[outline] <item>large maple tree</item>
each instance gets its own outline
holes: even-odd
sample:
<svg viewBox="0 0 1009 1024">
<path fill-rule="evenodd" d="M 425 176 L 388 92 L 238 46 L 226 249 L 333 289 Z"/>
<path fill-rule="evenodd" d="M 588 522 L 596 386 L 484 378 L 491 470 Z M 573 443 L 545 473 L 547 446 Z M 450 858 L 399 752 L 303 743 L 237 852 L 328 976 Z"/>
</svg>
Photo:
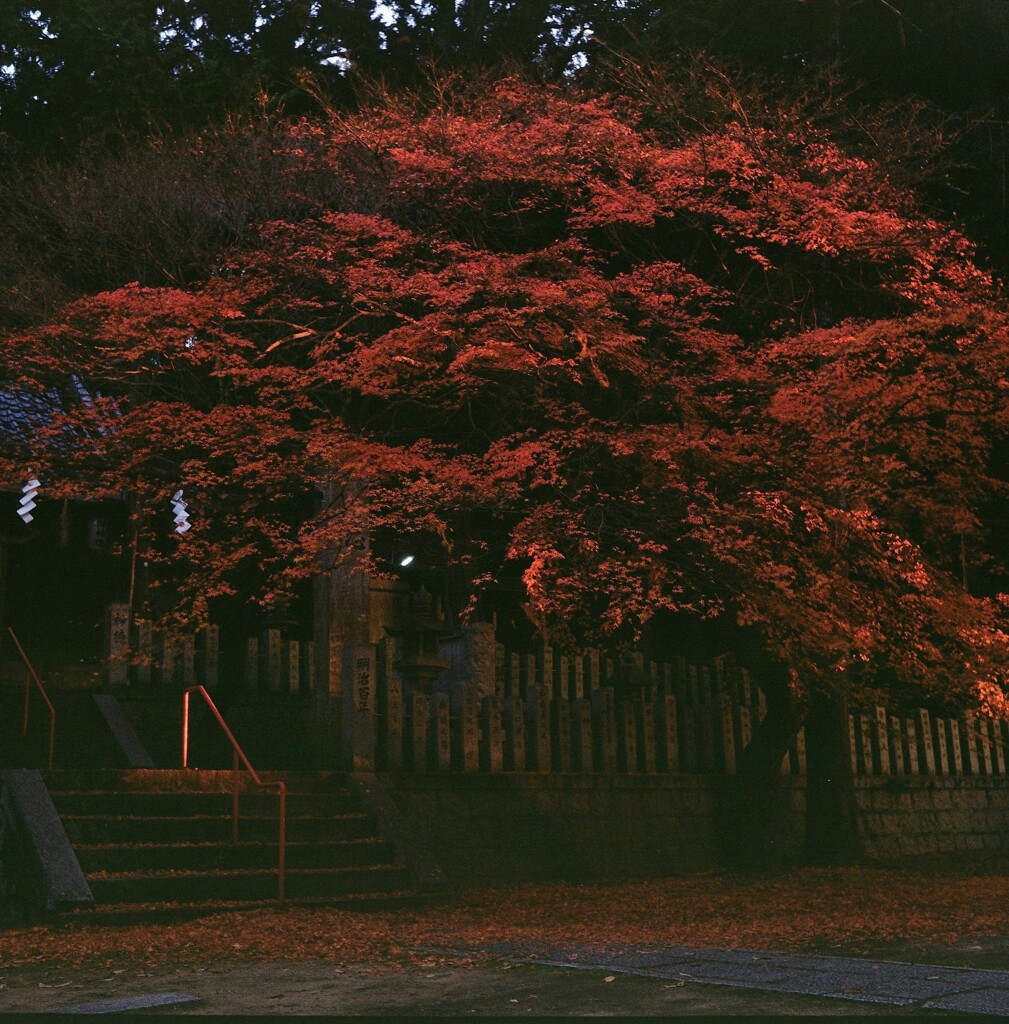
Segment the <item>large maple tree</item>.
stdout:
<svg viewBox="0 0 1009 1024">
<path fill-rule="evenodd" d="M 990 458 L 1006 427 L 1007 335 L 999 291 L 958 232 L 921 214 L 878 166 L 849 154 L 806 120 L 741 108 L 717 125 L 659 124 L 632 101 L 591 98 L 510 79 L 476 87 L 451 80 L 421 94 L 382 97 L 355 115 L 292 122 L 278 154 L 295 217 L 259 225 L 244 248 L 222 253 L 211 276 L 187 288 L 129 286 L 72 302 L 56 322 L 3 337 L 5 371 L 26 385 L 80 372 L 106 397 L 72 411 L 20 459 L 69 492 L 133 494 L 136 521 L 167 581 L 199 614 L 208 599 L 256 584 L 267 601 L 290 579 L 350 554 L 362 528 L 430 537 L 477 612 L 506 576 L 521 583 L 524 608 L 540 630 L 559 643 L 631 642 L 646 628 L 681 649 L 697 623 L 714 624 L 760 676 L 771 710 L 749 753 L 756 774 L 773 772 L 789 738 L 817 701 L 868 700 L 906 687 L 939 698 L 999 703 L 1008 643 L 999 599 L 970 594 L 962 581 L 963 556 L 980 557 L 983 503 L 1002 491 Z M 191 498 L 195 527 L 181 539 L 170 536 L 166 502 L 179 486 Z"/>
</svg>

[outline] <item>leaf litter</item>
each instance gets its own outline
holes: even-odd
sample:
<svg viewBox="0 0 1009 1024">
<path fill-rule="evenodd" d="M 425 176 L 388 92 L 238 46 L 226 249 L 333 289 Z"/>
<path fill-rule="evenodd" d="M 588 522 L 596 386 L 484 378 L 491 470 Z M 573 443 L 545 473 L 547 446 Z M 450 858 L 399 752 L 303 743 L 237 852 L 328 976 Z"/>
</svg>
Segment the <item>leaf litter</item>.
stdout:
<svg viewBox="0 0 1009 1024">
<path fill-rule="evenodd" d="M 325 961 L 340 969 L 362 965 L 430 970 L 442 966 L 469 966 L 501 956 L 482 951 L 491 944 L 512 943 L 528 948 L 577 945 L 592 948 L 619 946 L 647 950 L 675 945 L 805 951 L 846 948 L 891 941 L 935 943 L 1009 934 L 1009 878 L 993 874 L 935 875 L 862 867 L 838 869 L 800 869 L 771 880 L 708 872 L 672 879 L 581 885 L 559 883 L 465 890 L 430 908 L 364 913 L 317 907 L 260 907 L 227 911 L 185 921 L 158 922 L 154 911 L 148 923 L 123 925 L 82 917 L 0 931 L 0 960 L 8 969 L 50 963 L 66 968 L 99 965 L 104 969 L 216 964 L 256 961 Z"/>
</svg>

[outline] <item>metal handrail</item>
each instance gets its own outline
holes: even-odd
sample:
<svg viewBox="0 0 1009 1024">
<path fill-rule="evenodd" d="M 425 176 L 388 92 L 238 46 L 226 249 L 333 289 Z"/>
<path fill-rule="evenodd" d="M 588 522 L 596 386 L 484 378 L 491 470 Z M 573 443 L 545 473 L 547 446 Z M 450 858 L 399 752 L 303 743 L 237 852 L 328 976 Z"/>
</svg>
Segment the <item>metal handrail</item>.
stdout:
<svg viewBox="0 0 1009 1024">
<path fill-rule="evenodd" d="M 22 735 L 26 737 L 28 729 L 29 713 L 30 683 L 34 682 L 49 710 L 50 716 L 48 756 L 47 766 L 51 770 L 53 766 L 54 743 L 56 711 L 43 685 L 12 628 L 8 626 L 8 631 L 26 667 L 24 709 Z"/>
<path fill-rule="evenodd" d="M 278 860 L 278 902 L 283 903 L 285 899 L 286 796 L 286 784 L 282 781 L 263 781 L 250 763 L 204 686 L 196 685 L 185 690 L 183 696 L 182 753 L 182 768 L 188 768 L 189 712 L 189 700 L 191 692 L 199 692 L 202 696 L 231 744 L 233 753 L 232 776 L 232 815 L 233 821 L 232 838 L 235 843 L 239 838 L 238 819 L 239 797 L 239 761 L 246 768 L 255 784 L 263 788 L 277 787 L 279 802 Z"/>
</svg>

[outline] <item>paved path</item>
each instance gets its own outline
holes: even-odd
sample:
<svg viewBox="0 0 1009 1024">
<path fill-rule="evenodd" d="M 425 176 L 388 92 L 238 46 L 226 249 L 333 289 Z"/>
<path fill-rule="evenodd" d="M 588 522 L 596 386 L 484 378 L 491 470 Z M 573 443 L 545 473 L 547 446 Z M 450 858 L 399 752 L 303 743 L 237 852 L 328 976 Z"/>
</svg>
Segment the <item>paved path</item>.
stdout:
<svg viewBox="0 0 1009 1024">
<path fill-rule="evenodd" d="M 694 949 L 681 946 L 649 951 L 622 947 L 594 950 L 577 946 L 548 948 L 512 943 L 500 943 L 479 947 L 482 951 L 495 953 L 512 962 L 637 975 L 688 983 L 725 986 L 772 992 L 806 995 L 925 1010 L 969 1012 L 1009 1016 L 1009 971 L 948 967 L 840 957 L 798 955 L 749 950 Z"/>
</svg>

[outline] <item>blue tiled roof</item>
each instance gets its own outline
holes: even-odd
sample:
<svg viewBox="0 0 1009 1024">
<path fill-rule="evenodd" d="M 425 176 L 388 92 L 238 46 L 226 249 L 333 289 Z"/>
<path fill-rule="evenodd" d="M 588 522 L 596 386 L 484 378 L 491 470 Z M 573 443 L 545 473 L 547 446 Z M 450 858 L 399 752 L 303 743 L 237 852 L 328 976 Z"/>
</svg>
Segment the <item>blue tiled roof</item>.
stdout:
<svg viewBox="0 0 1009 1024">
<path fill-rule="evenodd" d="M 56 413 L 62 410 L 68 401 L 91 405 L 92 398 L 82 380 L 74 374 L 65 390 L 51 385 L 42 390 L 28 390 L 9 385 L 0 385 L 0 437 L 21 440 L 27 439 L 37 430 L 51 421 Z"/>
</svg>

